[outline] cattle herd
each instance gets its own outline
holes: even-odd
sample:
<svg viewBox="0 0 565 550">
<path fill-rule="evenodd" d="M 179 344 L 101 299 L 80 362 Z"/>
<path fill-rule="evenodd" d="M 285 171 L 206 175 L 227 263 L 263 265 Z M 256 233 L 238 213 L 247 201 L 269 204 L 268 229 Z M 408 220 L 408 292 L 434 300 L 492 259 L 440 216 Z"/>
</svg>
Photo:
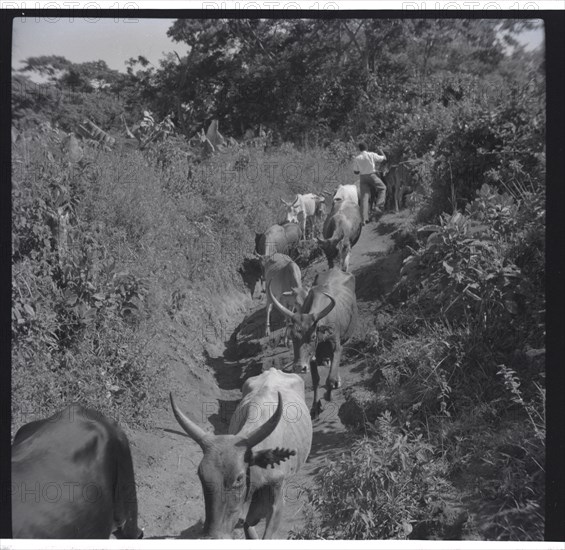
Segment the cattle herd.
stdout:
<svg viewBox="0 0 565 550">
<path fill-rule="evenodd" d="M 351 249 L 361 236 L 362 224 L 356 185 L 340 185 L 331 198 L 331 208 L 324 221 L 321 237 L 316 230 L 325 213 L 325 198 L 312 193 L 298 196 L 293 202 L 285 202 L 287 213 L 286 220 L 256 237 L 255 252 L 262 266 L 262 282 L 267 301 L 265 333 L 270 334 L 270 314 L 273 306 L 284 316 L 286 323 L 285 343 L 290 333 L 294 352 L 293 373 L 287 373 L 273 368 L 246 381 L 242 389 L 242 399 L 232 417 L 228 434 L 216 436 L 205 431 L 180 411 L 171 393 L 170 400 L 174 416 L 187 435 L 201 446 L 203 455 L 197 472 L 202 484 L 205 503 L 205 534 L 213 538 L 230 538 L 241 518 L 246 538 L 258 538 L 255 527 L 263 517 L 266 521 L 263 538 L 274 538 L 282 516 L 284 481 L 301 468 L 309 454 L 312 441 L 312 422 L 322 410 L 318 396 L 319 366 L 329 367 L 325 398 L 330 401 L 332 390 L 340 387 L 339 365 L 343 347 L 354 331 L 358 316 L 355 289 L 355 277 L 348 271 Z M 119 426 L 99 413 L 74 405 L 49 418 L 25 424 L 17 433 L 12 448 L 12 521 L 14 538 L 107 538 L 111 535 L 122 538 L 142 538 L 143 532 L 137 527 L 137 501 L 133 466 L 128 440 Z M 288 255 L 301 239 L 306 239 L 308 221 L 311 235 L 326 255 L 329 269 L 317 275 L 310 289 L 304 286 L 299 267 Z M 306 372 L 309 367 L 313 384 L 313 403 L 309 412 L 306 402 L 304 381 L 297 373 Z M 41 486 L 39 493 L 31 490 Z"/>
</svg>

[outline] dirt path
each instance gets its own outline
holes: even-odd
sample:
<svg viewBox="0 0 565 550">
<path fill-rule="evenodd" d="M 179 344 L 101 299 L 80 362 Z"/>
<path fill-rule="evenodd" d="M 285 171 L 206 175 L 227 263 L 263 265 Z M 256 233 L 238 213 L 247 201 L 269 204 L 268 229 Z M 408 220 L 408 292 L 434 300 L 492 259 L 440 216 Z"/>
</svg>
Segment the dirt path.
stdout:
<svg viewBox="0 0 565 550">
<path fill-rule="evenodd" d="M 272 317 L 273 334 L 268 338 L 258 338 L 264 330 L 264 297 L 258 297 L 246 311 L 239 307 L 240 324 L 235 331 L 236 345 L 231 347 L 231 357 L 222 341 L 209 348 L 206 358 L 206 366 L 197 364 L 182 345 L 182 334 L 176 336 L 180 344 L 168 353 L 170 362 L 166 367 L 172 389 L 181 408 L 206 429 L 217 434 L 226 433 L 230 418 L 241 396 L 240 388 L 246 379 L 272 367 L 281 368 L 292 360 L 292 352 L 282 345 L 282 319 L 275 310 Z M 202 533 L 204 506 L 201 488 L 196 472 L 202 453 L 199 447 L 182 433 L 171 413 L 167 399 L 158 413 L 154 426 L 150 430 L 134 432 L 131 437 L 137 482 L 141 525 L 144 529 L 146 538 L 199 538 Z M 408 218 L 405 213 L 384 215 L 378 223 L 371 223 L 364 227 L 360 240 L 352 250 L 350 269 L 356 276 L 356 287 L 360 319 L 358 331 L 371 331 L 373 313 L 383 295 L 391 289 L 398 275 L 401 259 L 398 253 L 388 254 L 394 243 L 391 234 Z M 314 422 L 313 446 L 308 461 L 294 479 L 286 485 L 284 517 L 278 536 L 286 539 L 290 531 L 303 525 L 304 489 L 312 486 L 314 474 L 327 457 L 347 451 L 351 437 L 338 416 L 339 407 L 344 403 L 342 391 L 335 391 L 331 402 L 325 402 L 321 417 Z M 347 347 L 340 367 L 343 388 L 363 379 L 367 371 L 363 358 L 351 347 Z M 328 269 L 326 260 L 319 259 L 305 270 L 302 277 L 309 284 L 318 272 Z M 312 389 L 310 374 L 304 374 L 307 404 L 311 405 Z M 328 369 L 320 368 L 321 382 L 325 381 Z M 236 536 L 243 537 L 242 529 L 237 529 Z"/>
</svg>

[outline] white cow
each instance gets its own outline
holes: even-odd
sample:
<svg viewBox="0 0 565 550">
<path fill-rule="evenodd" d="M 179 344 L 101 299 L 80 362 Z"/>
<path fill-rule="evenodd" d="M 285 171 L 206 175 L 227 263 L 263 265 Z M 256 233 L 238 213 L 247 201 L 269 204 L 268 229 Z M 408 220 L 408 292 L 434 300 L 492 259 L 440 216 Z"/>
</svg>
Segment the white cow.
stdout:
<svg viewBox="0 0 565 550">
<path fill-rule="evenodd" d="M 356 204 L 359 204 L 359 199 L 357 185 L 355 184 L 350 184 L 342 185 L 340 184 L 337 189 L 333 197 L 332 201 L 334 202 L 338 200 L 344 201 L 348 200 Z"/>
<path fill-rule="evenodd" d="M 297 223 L 301 226 L 304 241 L 306 238 L 306 220 L 310 219 L 312 230 L 312 237 L 315 237 L 314 233 L 317 232 L 318 223 L 325 213 L 325 199 L 322 197 L 313 193 L 306 194 L 298 194 L 292 203 L 280 198 L 287 208 L 287 214 L 286 221 Z"/>
<path fill-rule="evenodd" d="M 242 399 L 231 419 L 228 435 L 215 435 L 205 431 L 178 409 L 171 394 L 171 404 L 175 417 L 188 436 L 198 443 L 204 452 L 198 470 L 198 475 L 201 480 L 205 504 L 205 535 L 216 539 L 231 538 L 239 518 L 244 519 L 243 527 L 247 539 L 258 539 L 256 526 L 264 517 L 266 521 L 263 539 L 277 538 L 277 531 L 282 518 L 285 499 L 286 481 L 292 478 L 304 464 L 310 452 L 312 439 L 312 424 L 305 401 L 304 382 L 298 374 L 287 374 L 273 368 L 258 376 L 250 378 L 243 384 Z M 278 402 L 275 412 L 272 405 Z"/>
</svg>

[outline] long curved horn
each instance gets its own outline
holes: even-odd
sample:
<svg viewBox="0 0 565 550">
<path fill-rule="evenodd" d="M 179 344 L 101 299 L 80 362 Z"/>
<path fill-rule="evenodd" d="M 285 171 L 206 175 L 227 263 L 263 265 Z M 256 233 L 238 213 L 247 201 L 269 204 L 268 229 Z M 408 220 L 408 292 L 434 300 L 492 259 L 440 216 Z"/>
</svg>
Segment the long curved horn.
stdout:
<svg viewBox="0 0 565 550">
<path fill-rule="evenodd" d="M 336 303 L 334 298 L 328 294 L 324 292 L 323 294 L 327 296 L 331 301 L 331 303 L 327 306 L 316 316 L 316 322 L 317 322 L 329 314 L 332 310 L 335 307 Z"/>
<path fill-rule="evenodd" d="M 258 444 L 268 437 L 277 427 L 282 416 L 283 408 L 282 396 L 280 392 L 278 392 L 278 405 L 274 415 L 263 424 L 244 438 L 243 440 L 248 448 L 251 448 Z"/>
<path fill-rule="evenodd" d="M 329 240 L 322 237 L 316 237 L 316 242 L 318 246 L 324 250 L 329 246 L 328 244 Z"/>
<path fill-rule="evenodd" d="M 278 311 L 286 317 L 291 318 L 292 318 L 294 314 L 277 300 L 272 293 L 271 288 L 271 281 L 269 281 L 267 291 L 273 304 Z"/>
<path fill-rule="evenodd" d="M 213 436 L 209 434 L 182 413 L 175 403 L 172 392 L 170 392 L 170 400 L 173 412 L 176 419 L 187 435 L 199 444 L 204 451 Z"/>
</svg>

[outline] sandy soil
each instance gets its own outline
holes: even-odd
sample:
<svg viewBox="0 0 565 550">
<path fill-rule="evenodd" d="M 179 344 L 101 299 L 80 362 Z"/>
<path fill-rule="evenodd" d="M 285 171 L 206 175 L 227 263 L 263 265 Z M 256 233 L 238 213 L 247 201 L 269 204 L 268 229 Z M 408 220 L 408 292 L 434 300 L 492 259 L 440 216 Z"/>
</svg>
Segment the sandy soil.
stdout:
<svg viewBox="0 0 565 550">
<path fill-rule="evenodd" d="M 246 379 L 272 367 L 281 368 L 292 360 L 291 350 L 282 346 L 282 318 L 274 311 L 272 320 L 273 333 L 270 338 L 258 338 L 264 327 L 264 294 L 252 301 L 240 295 L 229 298 L 234 302 L 230 315 L 233 323 L 239 323 L 233 334 L 229 334 L 209 346 L 203 365 L 187 351 L 190 347 L 182 344 L 182 331 L 163 339 L 162 346 L 170 346 L 171 341 L 178 341 L 179 345 L 167 350 L 169 361 L 162 371 L 180 407 L 204 428 L 217 434 L 226 433 L 231 415 L 241 396 L 240 389 Z M 167 400 L 157 412 L 152 428 L 130 432 L 138 490 L 140 525 L 145 531 L 145 538 L 198 538 L 202 536 L 204 505 L 200 483 L 196 471 L 202 456 L 201 449 L 183 433 L 173 416 Z M 400 253 L 390 253 L 394 243 L 391 234 L 406 221 L 408 214 L 385 214 L 378 222 L 373 222 L 364 227 L 360 240 L 352 250 L 350 269 L 355 275 L 359 312 L 359 330 L 369 331 L 381 299 L 392 287 L 398 276 L 401 260 Z M 342 391 L 333 391 L 333 401 L 324 403 L 324 409 L 319 419 L 314 422 L 313 446 L 308 461 L 296 477 L 287 484 L 284 518 L 278 534 L 279 538 L 287 538 L 289 531 L 303 525 L 304 489 L 312 486 L 314 474 L 325 460 L 349 449 L 350 435 L 339 419 L 338 412 L 343 400 Z M 349 346 L 343 358 L 341 366 L 342 388 L 362 379 L 366 374 L 366 367 L 362 356 Z M 326 261 L 320 259 L 303 272 L 305 282 L 311 282 L 315 274 L 328 268 Z M 312 394 L 310 374 L 304 374 L 307 405 L 311 405 Z M 237 343 L 227 352 L 226 343 L 230 336 Z M 328 369 L 320 368 L 321 382 L 325 382 Z M 242 529 L 236 529 L 236 537 L 244 538 Z M 262 534 L 262 524 L 257 531 Z"/>
</svg>

